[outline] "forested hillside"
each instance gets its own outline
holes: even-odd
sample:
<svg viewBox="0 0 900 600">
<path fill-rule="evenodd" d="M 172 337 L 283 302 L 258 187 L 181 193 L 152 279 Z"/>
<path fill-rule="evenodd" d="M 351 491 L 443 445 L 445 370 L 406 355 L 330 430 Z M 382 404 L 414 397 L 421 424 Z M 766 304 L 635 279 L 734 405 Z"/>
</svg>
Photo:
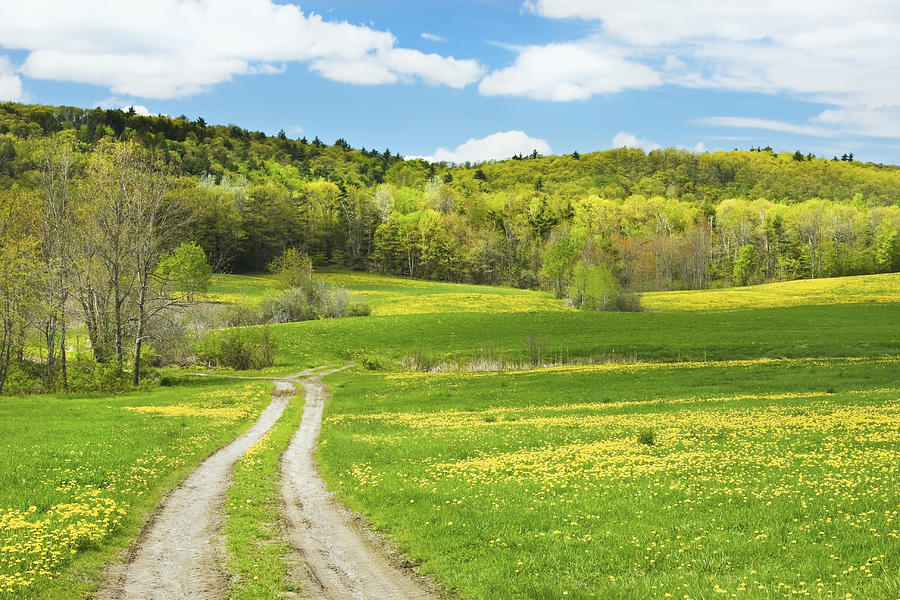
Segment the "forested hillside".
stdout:
<svg viewBox="0 0 900 600">
<path fill-rule="evenodd" d="M 290 246 L 306 251 L 316 262 L 435 279 L 549 288 L 578 300 L 591 296 L 591 289 L 618 286 L 635 291 L 722 286 L 779 280 L 900 270 L 900 168 L 792 153 L 773 153 L 770 149 L 696 154 L 681 150 L 618 149 L 579 155 L 514 157 L 500 162 L 456 166 L 403 159 L 387 150 L 352 149 L 343 139 L 332 144 L 247 131 L 237 126 L 208 125 L 201 119 L 140 116 L 130 111 L 0 104 L 0 194 L 38 190 L 40 176 L 36 150 L 44 138 L 65 130 L 75 149 L 72 180 L 78 182 L 95 147 L 103 140 L 133 140 L 157 153 L 180 182 L 170 191 L 191 208 L 183 238 L 197 241 L 217 271 L 258 272 Z"/>
</svg>

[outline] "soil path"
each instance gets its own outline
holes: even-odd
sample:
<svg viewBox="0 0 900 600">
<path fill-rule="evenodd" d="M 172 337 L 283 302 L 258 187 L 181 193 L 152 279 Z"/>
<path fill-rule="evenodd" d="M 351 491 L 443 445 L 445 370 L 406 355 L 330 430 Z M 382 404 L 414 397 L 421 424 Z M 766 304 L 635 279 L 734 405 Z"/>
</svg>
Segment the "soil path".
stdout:
<svg viewBox="0 0 900 600">
<path fill-rule="evenodd" d="M 274 380 L 275 388 L 271 402 L 258 419 L 246 432 L 205 459 L 192 474 L 163 500 L 133 548 L 126 563 L 111 570 L 107 585 L 96 594 L 95 598 L 106 600 L 170 600 L 191 599 L 200 600 L 225 598 L 228 594 L 227 581 L 220 563 L 224 545 L 220 534 L 224 503 L 234 466 L 250 446 L 260 439 L 278 420 L 296 389 L 290 380 L 308 373 L 304 372 L 290 378 Z"/>
<path fill-rule="evenodd" d="M 300 578 L 304 597 L 313 599 L 344 600 L 404 600 L 437 598 L 412 572 L 395 565 L 399 560 L 392 561 L 359 523 L 358 517 L 333 498 L 318 474 L 314 458 L 327 392 L 320 378 L 322 372 L 302 381 L 306 395 L 301 425 L 281 457 L 282 475 L 281 490 L 288 536 L 300 553 Z"/>
</svg>

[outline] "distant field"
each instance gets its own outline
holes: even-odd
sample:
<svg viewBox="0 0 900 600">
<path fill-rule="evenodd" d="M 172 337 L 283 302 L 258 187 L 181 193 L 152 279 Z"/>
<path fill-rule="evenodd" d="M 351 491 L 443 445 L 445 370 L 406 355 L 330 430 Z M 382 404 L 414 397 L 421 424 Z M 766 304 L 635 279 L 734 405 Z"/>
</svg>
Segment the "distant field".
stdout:
<svg viewBox="0 0 900 600">
<path fill-rule="evenodd" d="M 198 296 L 198 300 L 231 304 L 257 305 L 265 296 L 276 293 L 278 289 L 276 281 L 272 277 L 264 275 L 232 275 L 214 274 L 211 279 L 209 291 Z"/>
<path fill-rule="evenodd" d="M 423 353 L 438 367 L 465 366 L 473 362 L 534 363 L 535 354 L 541 363 L 614 361 L 689 361 L 797 357 L 879 356 L 900 351 L 900 274 L 795 282 L 729 290 L 655 293 L 645 303 L 651 310 L 641 313 L 604 313 L 570 310 L 549 294 L 533 291 L 410 280 L 367 273 L 318 273 L 316 277 L 371 299 L 376 313 L 371 317 L 316 321 L 272 326 L 280 345 L 275 367 L 264 372 L 288 374 L 304 367 L 328 363 L 375 361 L 383 368 L 398 369 L 402 360 Z M 252 301 L 274 291 L 272 281 L 265 277 L 218 276 L 210 295 Z M 750 292 L 767 301 L 747 302 Z"/>
<path fill-rule="evenodd" d="M 800 280 L 753 286 L 712 290 L 660 292 L 650 292 L 642 295 L 642 303 L 647 309 L 664 311 L 729 310 L 817 305 L 870 303 L 900 303 L 900 273 L 808 280 Z"/>
<path fill-rule="evenodd" d="M 394 315 L 425 314 L 443 312 L 520 312 L 572 310 L 563 308 L 563 303 L 548 293 L 510 288 L 459 284 L 410 279 L 367 273 L 342 271 L 338 272 L 318 272 L 313 276 L 315 280 L 343 287 L 369 301 L 375 315 Z M 227 303 L 255 305 L 268 295 L 276 294 L 279 289 L 273 277 L 264 275 L 214 275 L 208 292 L 201 297 L 206 300 Z"/>
<path fill-rule="evenodd" d="M 479 313 L 513 313 L 547 311 L 572 311 L 563 307 L 563 302 L 549 293 L 511 288 L 458 284 L 399 278 L 363 273 L 338 272 L 317 274 L 315 278 L 334 285 L 340 285 L 370 300 L 376 315 L 405 315 L 456 312 Z"/>
<path fill-rule="evenodd" d="M 131 543 L 144 516 L 175 483 L 211 452 L 246 428 L 268 402 L 270 385 L 266 382 L 238 383 L 210 378 L 173 387 L 110 397 L 42 396 L 0 397 L 0 598 L 82 598 L 90 589 L 104 561 L 111 559 L 111 550 Z"/>
<path fill-rule="evenodd" d="M 896 359 L 752 361 L 663 365 L 600 365 L 503 373 L 343 374 L 335 378 L 319 456 L 328 480 L 341 497 L 390 533 L 413 558 L 466 599 L 537 598 L 828 598 L 891 599 L 900 597 L 900 360 Z"/>
</svg>

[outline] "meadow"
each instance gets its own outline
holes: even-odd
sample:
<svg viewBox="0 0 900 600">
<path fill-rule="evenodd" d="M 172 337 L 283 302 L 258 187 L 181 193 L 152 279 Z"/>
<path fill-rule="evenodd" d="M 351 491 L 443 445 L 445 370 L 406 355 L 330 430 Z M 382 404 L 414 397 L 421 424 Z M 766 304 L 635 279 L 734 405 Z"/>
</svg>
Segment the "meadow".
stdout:
<svg viewBox="0 0 900 600">
<path fill-rule="evenodd" d="M 777 284 L 722 291 L 670 292 L 648 296 L 647 311 L 639 313 L 592 312 L 567 309 L 549 294 L 516 289 L 470 286 L 352 273 L 321 274 L 328 283 L 344 285 L 347 289 L 376 303 L 375 315 L 362 318 L 330 319 L 272 326 L 279 348 L 274 366 L 259 373 L 290 374 L 301 368 L 325 364 L 344 364 L 352 361 L 379 369 L 403 369 L 403 363 L 423 362 L 430 368 L 466 369 L 474 364 L 507 367 L 553 363 L 729 360 L 733 359 L 868 356 L 896 353 L 900 330 L 900 275 L 891 274 L 846 278 L 807 281 L 808 289 L 792 281 L 793 291 L 781 292 Z M 769 298 L 760 308 L 746 307 L 747 291 Z M 672 294 L 678 301 L 664 302 L 666 294 Z M 262 295 L 270 288 L 254 284 Z"/>
<path fill-rule="evenodd" d="M 340 497 L 391 535 L 421 568 L 464 598 L 789 598 L 900 599 L 899 389 L 900 275 L 892 274 L 707 291 L 645 294 L 645 313 L 596 313 L 572 310 L 547 293 L 338 272 L 316 275 L 372 302 L 374 316 L 271 325 L 278 347 L 275 366 L 259 374 L 292 374 L 312 365 L 357 363 L 355 369 L 325 379 L 332 389 L 318 457 L 327 480 Z M 101 580 L 103 565 L 132 543 L 143 521 L 163 495 L 207 455 L 249 425 L 269 399 L 270 384 L 174 374 L 173 385 L 113 396 L 53 395 L 0 399 L 0 598 L 84 598 Z M 238 463 L 226 507 L 227 565 L 235 598 L 272 598 L 293 590 L 284 557 L 288 549 L 278 536 L 277 459 L 299 421 L 302 406 L 295 399 L 275 428 Z M 216 276 L 205 301 L 254 305 L 278 289 L 271 277 Z"/>
<path fill-rule="evenodd" d="M 270 385 L 266 382 L 243 382 L 208 378 L 181 380 L 177 386 L 113 396 L 41 396 L 0 398 L 0 593 L 0 598 L 82 598 L 97 584 L 103 564 L 114 557 L 117 550 L 130 545 L 147 515 L 163 495 L 210 453 L 243 431 L 269 401 Z"/>
<path fill-rule="evenodd" d="M 810 359 L 697 363 L 572 366 L 499 373 L 343 374 L 332 379 L 335 392 L 328 409 L 319 456 L 326 478 L 343 499 L 389 533 L 414 560 L 464 598 L 845 598 L 892 599 L 900 596 L 900 358 Z"/>
</svg>

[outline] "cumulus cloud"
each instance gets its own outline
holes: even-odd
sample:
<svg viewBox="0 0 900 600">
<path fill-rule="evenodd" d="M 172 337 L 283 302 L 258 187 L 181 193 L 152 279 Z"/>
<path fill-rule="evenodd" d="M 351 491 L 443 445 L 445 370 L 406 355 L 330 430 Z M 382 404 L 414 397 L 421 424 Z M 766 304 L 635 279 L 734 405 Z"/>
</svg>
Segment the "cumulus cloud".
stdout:
<svg viewBox="0 0 900 600">
<path fill-rule="evenodd" d="M 20 101 L 24 99 L 23 87 L 20 79 L 7 56 L 0 56 L 0 101 Z"/>
<path fill-rule="evenodd" d="M 512 130 L 492 134 L 480 139 L 472 138 L 461 144 L 453 150 L 441 147 L 437 148 L 434 155 L 425 157 L 406 157 L 410 158 L 423 158 L 431 162 L 446 162 L 451 163 L 478 162 L 507 159 L 518 154 L 529 155 L 535 150 L 540 154 L 548 155 L 552 153 L 550 146 L 545 140 L 528 136 L 524 131 Z"/>
<path fill-rule="evenodd" d="M 636 148 L 640 148 L 647 152 L 661 148 L 661 145 L 657 143 L 643 138 L 639 138 L 633 134 L 623 131 L 619 131 L 613 138 L 611 143 L 613 148 L 620 148 L 625 147 Z"/>
<path fill-rule="evenodd" d="M 272 0 L 163 0 L 122 3 L 108 0 L 76 4 L 62 0 L 32 0 L 28 2 L 4 2 L 4 17 L 0 22 L 0 45 L 29 52 L 20 71 L 28 77 L 72 81 L 109 87 L 114 93 L 151 98 L 174 98 L 199 93 L 239 75 L 283 73 L 287 62 L 307 62 L 322 76 L 344 82 L 369 85 L 418 80 L 460 88 L 481 78 L 482 68 L 475 60 L 462 60 L 397 47 L 397 40 L 391 33 L 345 22 L 328 21 L 315 14 L 306 14 L 293 4 L 277 4 Z"/>
<path fill-rule="evenodd" d="M 446 38 L 439 35 L 434 34 L 426 32 L 421 33 L 421 37 L 426 40 L 434 42 L 442 42 L 446 41 Z"/>
<path fill-rule="evenodd" d="M 593 94 L 618 92 L 631 88 L 645 88 L 659 85 L 662 80 L 659 74 L 651 68 L 629 60 L 621 50 L 589 42 L 578 42 L 540 46 L 531 46 L 521 50 L 512 66 L 494 72 L 483 79 L 479 85 L 479 92 L 488 96 L 500 95 L 523 96 L 539 100 L 568 101 L 589 99 Z"/>
<path fill-rule="evenodd" d="M 673 4 L 670 0 L 647 0 L 641 3 L 599 2 L 592 0 L 527 0 L 524 8 L 546 18 L 587 20 L 599 26 L 592 40 L 615 48 L 629 60 L 655 69 L 664 83 L 687 87 L 785 94 L 805 100 L 832 105 L 809 124 L 781 124 L 799 135 L 821 136 L 825 127 L 834 135 L 851 133 L 871 136 L 900 137 L 900 80 L 897 76 L 900 51 L 900 3 L 887 0 L 860 0 L 854 3 L 838 2 L 764 0 L 725 2 L 718 0 L 690 0 Z M 566 85 L 582 86 L 593 78 L 576 73 Z"/>
<path fill-rule="evenodd" d="M 113 97 L 97 102 L 96 106 L 105 109 L 120 109 L 127 112 L 130 108 L 133 108 L 136 114 L 143 116 L 151 116 L 153 113 L 145 106 L 140 104 L 136 104 L 128 101 Z"/>
</svg>

